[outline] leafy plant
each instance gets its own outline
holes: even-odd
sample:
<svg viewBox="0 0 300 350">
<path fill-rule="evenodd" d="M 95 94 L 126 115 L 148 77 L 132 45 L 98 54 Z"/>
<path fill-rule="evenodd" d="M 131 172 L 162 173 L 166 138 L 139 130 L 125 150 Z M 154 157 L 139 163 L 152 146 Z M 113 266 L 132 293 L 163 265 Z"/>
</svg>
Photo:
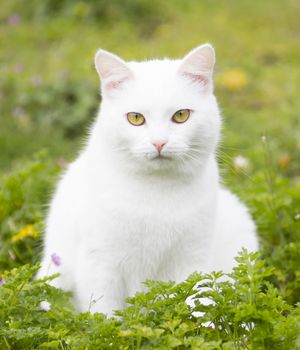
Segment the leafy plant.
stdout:
<svg viewBox="0 0 300 350">
<path fill-rule="evenodd" d="M 0 271 L 4 269 L 8 269 L 30 262 L 38 260 L 39 256 L 38 252 L 41 244 L 40 240 L 42 235 L 43 229 L 42 219 L 44 218 L 44 210 L 50 196 L 51 183 L 58 173 L 61 167 L 57 164 L 52 164 L 46 161 L 44 152 L 40 152 L 32 162 L 22 166 L 21 170 L 17 171 L 9 176 L 2 176 L 0 184 Z"/>
<path fill-rule="evenodd" d="M 180 284 L 152 281 L 146 282 L 147 292 L 139 293 L 127 300 L 128 305 L 124 310 L 116 311 L 117 318 L 108 319 L 104 315 L 84 313 L 78 314 L 74 313 L 70 301 L 70 295 L 48 285 L 50 278 L 42 280 L 31 280 L 39 266 L 26 265 L 3 274 L 0 290 L 0 344 L 2 348 L 13 349 L 49 348 L 56 349 L 212 349 L 295 349 L 299 344 L 300 318 L 300 308 L 290 306 L 280 297 L 276 288 L 267 281 L 273 270 L 265 265 L 263 260 L 258 259 L 257 254 L 249 254 L 243 250 L 237 259 L 238 265 L 228 277 L 228 281 L 222 281 L 223 273 L 216 273 L 203 275 L 196 273 Z M 42 309 L 45 301 L 50 305 L 47 310 Z M 210 303 L 203 303 L 203 298 L 209 299 Z"/>
</svg>

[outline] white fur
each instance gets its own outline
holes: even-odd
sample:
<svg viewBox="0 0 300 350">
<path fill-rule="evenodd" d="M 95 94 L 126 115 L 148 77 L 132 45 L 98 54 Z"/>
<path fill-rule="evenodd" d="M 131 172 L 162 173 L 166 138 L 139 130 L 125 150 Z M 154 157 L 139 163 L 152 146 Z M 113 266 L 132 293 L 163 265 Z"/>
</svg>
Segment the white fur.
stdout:
<svg viewBox="0 0 300 350">
<path fill-rule="evenodd" d="M 59 183 L 51 204 L 46 226 L 44 255 L 38 277 L 58 272 L 60 276 L 52 282 L 57 286 L 74 292 L 74 301 L 79 310 L 101 311 L 110 314 L 124 305 L 124 298 L 142 289 L 142 282 L 148 279 L 181 281 L 194 271 L 230 270 L 234 265 L 234 258 L 242 246 L 253 252 L 258 247 L 254 224 L 245 206 L 232 194 L 220 185 L 215 153 L 219 138 L 221 121 L 217 104 L 213 92 L 212 73 L 215 59 L 213 48 L 207 44 L 194 49 L 182 60 L 156 60 L 144 62 L 126 62 L 114 55 L 102 50 L 96 54 L 96 68 L 102 80 L 102 105 L 86 146 L 76 161 L 71 164 Z M 140 112 L 146 117 L 146 123 L 141 126 L 131 126 L 126 117 L 127 112 Z M 192 109 L 190 117 L 184 124 L 177 124 L 171 121 L 172 114 L 181 109 Z M 53 253 L 61 257 L 61 265 L 57 266 L 50 261 Z M 166 142 L 160 157 L 153 143 Z"/>
</svg>

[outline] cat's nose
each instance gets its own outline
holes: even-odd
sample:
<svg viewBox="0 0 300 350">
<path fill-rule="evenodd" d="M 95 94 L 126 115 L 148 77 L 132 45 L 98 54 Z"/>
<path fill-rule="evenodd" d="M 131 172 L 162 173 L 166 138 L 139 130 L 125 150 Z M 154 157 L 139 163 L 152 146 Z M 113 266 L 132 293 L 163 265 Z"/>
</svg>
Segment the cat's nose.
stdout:
<svg viewBox="0 0 300 350">
<path fill-rule="evenodd" d="M 160 142 L 162 141 L 160 141 L 155 142 L 151 143 L 154 145 L 158 152 L 158 153 L 162 153 L 161 152 L 163 148 L 167 142 L 165 141 Z"/>
</svg>

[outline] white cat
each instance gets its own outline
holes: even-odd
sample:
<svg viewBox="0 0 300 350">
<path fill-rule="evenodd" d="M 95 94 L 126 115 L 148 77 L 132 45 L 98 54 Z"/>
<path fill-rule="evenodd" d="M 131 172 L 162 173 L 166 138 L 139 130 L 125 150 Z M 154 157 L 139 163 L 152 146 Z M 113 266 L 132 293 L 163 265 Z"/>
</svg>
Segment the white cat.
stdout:
<svg viewBox="0 0 300 350">
<path fill-rule="evenodd" d="M 111 314 L 112 310 L 124 307 L 124 298 L 142 289 L 142 282 L 148 279 L 181 281 L 194 271 L 208 272 L 214 270 L 229 271 L 234 265 L 234 258 L 242 246 L 254 252 L 258 247 L 254 224 L 245 207 L 231 192 L 221 187 L 215 153 L 219 138 L 221 122 L 218 106 L 214 96 L 212 76 L 215 59 L 214 50 L 211 45 L 205 44 L 193 50 L 181 60 L 154 60 L 143 62 L 126 62 L 115 55 L 103 50 L 98 51 L 95 58 L 96 68 L 102 82 L 102 102 L 98 117 L 93 126 L 86 146 L 76 161 L 71 164 L 59 183 L 51 204 L 46 226 L 44 255 L 38 277 L 59 272 L 60 276 L 53 281 L 54 285 L 74 292 L 75 304 L 79 310 L 90 310 Z"/>
</svg>

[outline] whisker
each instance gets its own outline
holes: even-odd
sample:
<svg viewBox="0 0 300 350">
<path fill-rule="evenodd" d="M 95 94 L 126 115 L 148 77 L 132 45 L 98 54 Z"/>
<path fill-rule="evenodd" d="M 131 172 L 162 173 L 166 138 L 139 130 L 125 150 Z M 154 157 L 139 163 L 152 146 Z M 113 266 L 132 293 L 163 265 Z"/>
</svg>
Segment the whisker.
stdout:
<svg viewBox="0 0 300 350">
<path fill-rule="evenodd" d="M 128 147 L 116 147 L 118 148 L 113 148 L 112 151 L 115 152 L 121 151 L 128 150 Z"/>
</svg>

